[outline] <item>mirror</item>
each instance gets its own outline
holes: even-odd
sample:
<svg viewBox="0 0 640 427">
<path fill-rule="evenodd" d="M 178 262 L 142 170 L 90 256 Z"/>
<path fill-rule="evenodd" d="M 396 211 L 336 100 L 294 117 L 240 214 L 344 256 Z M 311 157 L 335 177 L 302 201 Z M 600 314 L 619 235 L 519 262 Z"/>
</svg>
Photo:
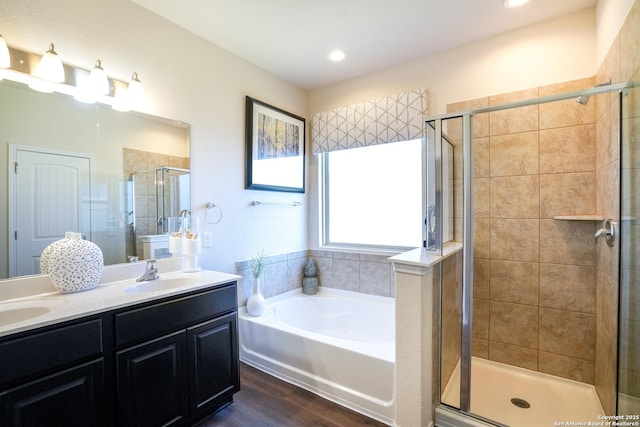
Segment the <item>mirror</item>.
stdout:
<svg viewBox="0 0 640 427">
<path fill-rule="evenodd" d="M 159 234 L 164 217 L 179 215 L 180 210 L 189 209 L 189 126 L 184 123 L 135 112 L 119 112 L 106 105 L 81 103 L 66 95 L 54 93 L 46 94 L 34 91 L 21 84 L 4 80 L 0 84 L 0 158 L 9 173 L 0 175 L 0 187 L 6 208 L 0 211 L 0 238 L 6 250 L 0 251 L 0 279 L 19 275 L 39 273 L 39 254 L 51 242 L 63 237 L 65 231 L 78 231 L 101 248 L 106 265 L 125 262 L 128 256 L 139 256 L 142 260 L 140 237 Z"/>
</svg>

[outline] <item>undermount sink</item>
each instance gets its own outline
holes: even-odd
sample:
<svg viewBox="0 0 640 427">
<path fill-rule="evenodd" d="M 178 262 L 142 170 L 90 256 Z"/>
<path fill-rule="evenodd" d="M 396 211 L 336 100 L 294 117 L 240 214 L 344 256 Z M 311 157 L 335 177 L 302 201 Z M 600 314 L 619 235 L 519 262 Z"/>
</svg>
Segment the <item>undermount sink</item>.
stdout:
<svg viewBox="0 0 640 427">
<path fill-rule="evenodd" d="M 52 299 L 50 300 L 24 301 L 14 302 L 0 303 L 0 327 L 16 323 L 33 319 L 47 314 L 56 307 L 66 304 L 64 300 Z"/>
<path fill-rule="evenodd" d="M 160 277 L 159 279 L 137 283 L 124 289 L 124 293 L 142 293 L 164 291 L 196 284 L 198 279 L 195 277 L 188 277 L 164 278 Z"/>
</svg>

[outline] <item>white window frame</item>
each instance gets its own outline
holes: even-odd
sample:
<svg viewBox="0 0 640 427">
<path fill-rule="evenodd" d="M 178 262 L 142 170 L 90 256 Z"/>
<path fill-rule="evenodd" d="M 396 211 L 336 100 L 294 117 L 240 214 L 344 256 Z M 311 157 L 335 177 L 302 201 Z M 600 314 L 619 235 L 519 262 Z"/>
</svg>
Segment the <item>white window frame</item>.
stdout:
<svg viewBox="0 0 640 427">
<path fill-rule="evenodd" d="M 329 237 L 330 231 L 330 226 L 329 183 L 329 156 L 331 152 L 327 152 L 319 155 L 319 181 L 320 211 L 320 247 L 326 249 L 340 249 L 389 254 L 395 254 L 414 249 L 419 246 L 407 246 L 379 245 L 330 241 Z M 416 245 L 420 244 L 422 235 L 421 222 L 418 222 Z M 421 197 L 424 197 L 423 192 L 421 192 Z"/>
</svg>

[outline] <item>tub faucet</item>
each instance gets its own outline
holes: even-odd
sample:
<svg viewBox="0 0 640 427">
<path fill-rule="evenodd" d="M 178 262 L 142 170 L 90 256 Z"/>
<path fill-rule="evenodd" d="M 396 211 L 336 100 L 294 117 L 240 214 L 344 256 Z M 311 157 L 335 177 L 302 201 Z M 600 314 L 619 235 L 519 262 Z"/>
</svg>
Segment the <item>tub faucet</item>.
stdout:
<svg viewBox="0 0 640 427">
<path fill-rule="evenodd" d="M 156 280 L 160 278 L 160 276 L 156 273 L 158 273 L 158 269 L 155 264 L 156 260 L 151 259 L 147 261 L 146 269 L 143 275 L 137 279 L 135 280 L 138 282 Z"/>
</svg>

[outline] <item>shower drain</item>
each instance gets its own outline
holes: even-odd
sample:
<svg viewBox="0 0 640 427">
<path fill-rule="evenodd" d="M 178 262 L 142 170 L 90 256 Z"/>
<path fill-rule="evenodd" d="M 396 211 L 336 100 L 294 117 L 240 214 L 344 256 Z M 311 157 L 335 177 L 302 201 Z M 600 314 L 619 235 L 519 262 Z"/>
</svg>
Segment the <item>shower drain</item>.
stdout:
<svg viewBox="0 0 640 427">
<path fill-rule="evenodd" d="M 512 398 L 511 401 L 512 404 L 520 408 L 527 409 L 531 406 L 526 400 L 518 398 Z"/>
</svg>

